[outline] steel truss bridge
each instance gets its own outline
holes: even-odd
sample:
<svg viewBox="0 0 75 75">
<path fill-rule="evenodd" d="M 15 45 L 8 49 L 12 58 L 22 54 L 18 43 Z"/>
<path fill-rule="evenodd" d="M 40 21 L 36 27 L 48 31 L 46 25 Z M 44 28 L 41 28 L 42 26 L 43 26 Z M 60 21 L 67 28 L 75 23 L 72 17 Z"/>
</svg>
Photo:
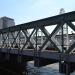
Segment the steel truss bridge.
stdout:
<svg viewBox="0 0 75 75">
<path fill-rule="evenodd" d="M 35 66 L 39 66 L 38 67 L 49 64 L 49 63 L 51 64 L 52 63 L 59 62 L 59 72 L 61 73 L 65 73 L 67 75 L 71 75 L 69 74 L 75 70 L 75 55 L 73 51 L 75 47 L 75 42 L 72 43 L 72 45 L 70 45 L 68 49 L 65 50 L 64 47 L 64 36 L 63 27 L 65 23 L 74 31 L 75 31 L 75 25 L 71 22 L 74 22 L 75 20 L 75 11 L 74 11 L 72 12 L 71 12 L 55 16 L 50 17 L 43 19 L 39 20 L 26 23 L 10 27 L 4 29 L 0 29 L 0 65 L 1 63 L 0 67 L 1 65 L 3 66 L 1 67 L 8 68 L 9 64 L 14 66 L 15 62 L 16 63 L 23 65 L 19 67 L 22 67 L 25 63 L 26 62 L 32 60 L 36 61 L 35 62 Z M 38 44 L 38 30 L 41 30 L 42 34 L 43 33 L 46 38 L 44 42 L 43 42 L 39 48 Z M 55 43 L 54 40 L 56 40 L 55 38 L 56 34 L 60 31 L 60 29 L 62 30 L 61 37 L 61 46 L 59 43 Z M 51 32 L 53 33 L 49 33 L 47 29 L 46 30 L 46 26 L 53 26 L 56 25 L 55 29 Z M 52 44 L 55 49 L 56 50 L 46 50 L 46 48 L 50 41 L 51 45 Z M 16 67 L 18 67 L 17 70 L 22 72 L 23 70 L 24 69 L 20 70 L 22 69 L 18 70 L 19 66 Z M 7 67 L 4 65 L 7 65 L 8 63 L 8 66 Z M 71 68 L 73 69 L 70 69 Z"/>
</svg>

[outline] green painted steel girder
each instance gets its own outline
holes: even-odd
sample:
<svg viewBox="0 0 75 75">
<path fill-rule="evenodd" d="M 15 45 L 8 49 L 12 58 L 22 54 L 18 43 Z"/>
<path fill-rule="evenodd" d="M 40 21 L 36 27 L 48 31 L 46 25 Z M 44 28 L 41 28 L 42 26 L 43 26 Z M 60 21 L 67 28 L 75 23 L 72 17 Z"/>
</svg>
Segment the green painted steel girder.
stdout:
<svg viewBox="0 0 75 75">
<path fill-rule="evenodd" d="M 21 24 L 14 26 L 3 29 L 0 29 L 0 34 L 5 33 L 17 31 L 22 30 L 34 28 L 39 27 L 45 26 L 58 24 L 59 23 L 63 23 L 75 21 L 75 11 L 73 11 L 68 13 L 67 13 L 59 15 L 58 15 L 51 17 L 46 18 L 39 20 L 34 21 L 22 24 Z"/>
</svg>

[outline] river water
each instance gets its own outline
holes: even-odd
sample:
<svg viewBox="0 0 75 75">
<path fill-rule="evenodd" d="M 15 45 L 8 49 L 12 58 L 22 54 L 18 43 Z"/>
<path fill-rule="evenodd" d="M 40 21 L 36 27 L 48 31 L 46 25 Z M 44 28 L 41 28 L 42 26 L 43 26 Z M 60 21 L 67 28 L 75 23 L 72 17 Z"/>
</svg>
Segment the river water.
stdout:
<svg viewBox="0 0 75 75">
<path fill-rule="evenodd" d="M 31 62 L 28 62 L 27 67 L 28 75 L 63 75 L 65 74 L 60 74 L 59 71 L 59 66 L 58 65 L 60 64 L 57 63 L 45 66 L 40 68 L 34 67 L 34 65 L 33 61 L 29 61 Z M 70 75 L 75 75 L 75 72 L 74 72 Z"/>
</svg>

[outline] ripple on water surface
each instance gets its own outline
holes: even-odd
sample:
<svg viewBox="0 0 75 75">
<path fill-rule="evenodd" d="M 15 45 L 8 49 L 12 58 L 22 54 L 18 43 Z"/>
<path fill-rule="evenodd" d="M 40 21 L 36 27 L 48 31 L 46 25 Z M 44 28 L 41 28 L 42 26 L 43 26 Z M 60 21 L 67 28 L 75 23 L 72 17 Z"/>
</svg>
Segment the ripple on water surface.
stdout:
<svg viewBox="0 0 75 75">
<path fill-rule="evenodd" d="M 39 75 L 63 75 L 65 74 L 60 74 L 59 71 L 59 65 L 58 67 L 59 63 L 57 63 L 45 66 L 40 68 L 34 67 L 34 63 L 35 62 L 31 61 L 27 63 L 29 64 L 28 65 L 27 68 L 29 73 L 27 74 L 32 75 L 36 74 Z M 74 72 L 70 75 L 75 75 L 75 72 Z"/>
</svg>

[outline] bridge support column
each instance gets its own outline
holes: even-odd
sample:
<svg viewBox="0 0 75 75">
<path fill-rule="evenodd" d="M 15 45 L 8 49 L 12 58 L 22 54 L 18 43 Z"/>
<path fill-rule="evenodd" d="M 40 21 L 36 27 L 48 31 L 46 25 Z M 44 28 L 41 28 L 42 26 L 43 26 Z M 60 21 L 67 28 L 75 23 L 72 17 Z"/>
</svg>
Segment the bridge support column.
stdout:
<svg viewBox="0 0 75 75">
<path fill-rule="evenodd" d="M 63 61 L 60 61 L 59 64 L 59 72 L 67 75 L 70 75 L 71 72 L 70 69 L 71 64 Z"/>
<path fill-rule="evenodd" d="M 71 63 L 70 65 L 67 61 L 66 64 L 66 75 L 70 75 L 70 71 L 71 73 L 70 69 Z"/>
<path fill-rule="evenodd" d="M 75 63 L 69 62 L 61 62 L 63 61 L 59 62 L 59 72 L 67 75 L 71 75 L 69 74 L 75 71 Z"/>
<path fill-rule="evenodd" d="M 59 72 L 61 73 L 65 73 L 66 69 L 65 67 L 65 63 L 62 61 L 60 61 L 59 64 Z"/>
</svg>

